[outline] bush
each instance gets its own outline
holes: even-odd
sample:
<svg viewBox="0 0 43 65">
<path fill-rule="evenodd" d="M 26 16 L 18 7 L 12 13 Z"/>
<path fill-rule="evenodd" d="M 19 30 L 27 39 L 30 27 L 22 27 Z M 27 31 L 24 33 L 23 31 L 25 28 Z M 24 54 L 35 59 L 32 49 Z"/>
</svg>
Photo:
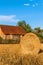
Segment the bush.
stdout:
<svg viewBox="0 0 43 65">
<path fill-rule="evenodd" d="M 5 40 L 5 43 L 9 44 L 13 43 L 11 44 L 18 44 L 20 42 L 17 40 L 12 40 L 8 39 L 10 40 Z"/>
<path fill-rule="evenodd" d="M 0 38 L 0 42 L 1 44 L 3 40 L 1 36 Z"/>
<path fill-rule="evenodd" d="M 1 40 L 0 43 L 5 44 L 17 44 L 21 41 L 17 40 L 11 40 L 13 39 L 9 40 L 11 39 L 7 40 L 0 39 Z"/>
</svg>

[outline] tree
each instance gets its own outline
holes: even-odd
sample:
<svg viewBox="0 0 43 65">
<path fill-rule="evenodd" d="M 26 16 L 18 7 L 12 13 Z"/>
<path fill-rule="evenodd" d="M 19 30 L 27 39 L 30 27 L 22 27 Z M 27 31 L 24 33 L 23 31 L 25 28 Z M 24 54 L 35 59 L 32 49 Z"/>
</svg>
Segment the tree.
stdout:
<svg viewBox="0 0 43 65">
<path fill-rule="evenodd" d="M 38 33 L 42 32 L 41 31 L 40 27 L 35 28 L 33 29 Z"/>
<path fill-rule="evenodd" d="M 34 33 L 37 34 L 37 35 L 42 43 L 43 41 L 43 30 L 39 27 L 35 28 L 34 29 Z"/>
<path fill-rule="evenodd" d="M 22 21 L 20 21 L 17 23 L 19 27 L 20 25 L 27 33 L 32 31 L 32 30 L 29 24 L 27 24 L 23 19 Z"/>
</svg>

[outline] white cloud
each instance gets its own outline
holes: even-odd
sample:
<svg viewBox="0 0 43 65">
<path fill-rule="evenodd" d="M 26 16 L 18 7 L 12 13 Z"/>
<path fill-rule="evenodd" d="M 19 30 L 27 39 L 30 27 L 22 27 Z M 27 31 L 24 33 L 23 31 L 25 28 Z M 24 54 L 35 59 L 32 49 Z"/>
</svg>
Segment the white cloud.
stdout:
<svg viewBox="0 0 43 65">
<path fill-rule="evenodd" d="M 16 15 L 0 15 L 0 22 L 16 22 L 20 20 L 18 19 L 16 19 Z"/>
<path fill-rule="evenodd" d="M 29 6 L 31 5 L 27 3 L 25 4 L 23 5 L 25 6 Z"/>
<path fill-rule="evenodd" d="M 35 4 L 33 4 L 32 7 L 35 7 Z"/>
</svg>

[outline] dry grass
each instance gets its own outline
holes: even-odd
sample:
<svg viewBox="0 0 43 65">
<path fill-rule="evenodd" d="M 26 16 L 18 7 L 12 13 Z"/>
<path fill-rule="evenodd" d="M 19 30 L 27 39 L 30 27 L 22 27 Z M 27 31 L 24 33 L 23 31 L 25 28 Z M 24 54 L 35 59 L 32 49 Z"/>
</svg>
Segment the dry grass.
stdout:
<svg viewBox="0 0 43 65">
<path fill-rule="evenodd" d="M 20 65 L 20 57 L 19 56 L 15 54 L 11 54 L 8 52 L 4 51 L 3 53 L 0 53 L 0 65 Z"/>
<path fill-rule="evenodd" d="M 9 54 L 8 50 L 7 52 L 5 51 L 2 53 L 0 53 L 0 65 L 43 65 L 43 61 L 42 59 L 43 59 L 40 55 L 37 57 L 35 55 L 27 54 L 29 55 L 20 56 L 16 54 Z M 42 60 L 42 61 L 41 61 L 41 60 Z"/>
<path fill-rule="evenodd" d="M 21 65 L 20 63 L 21 59 L 20 61 L 20 56 L 18 56 L 20 49 L 20 45 L 18 44 L 0 44 L 0 65 Z"/>
<path fill-rule="evenodd" d="M 0 44 L 0 65 L 43 65 L 43 53 L 38 55 L 25 54 L 25 55 L 24 54 L 22 55 L 22 51 L 24 51 L 23 53 L 27 53 L 24 50 L 25 50 L 25 46 L 24 49 L 21 48 L 22 45 L 23 45 L 23 43 L 20 43 L 20 44 Z M 40 44 L 39 41 L 37 42 L 37 40 L 38 38 L 36 37 L 37 39 L 34 39 L 34 38 L 30 37 L 29 41 L 28 42 L 35 43 L 37 45 L 36 43 L 39 43 L 39 46 L 37 46 L 35 47 L 36 49 L 38 48 L 38 51 L 39 51 L 40 47 L 39 46 L 40 46 Z M 34 51 L 36 53 L 37 50 L 36 51 Z M 24 40 L 25 41 L 26 39 Z M 33 41 L 32 41 L 33 40 Z M 27 44 L 27 43 L 26 43 Z M 22 45 L 21 44 L 22 44 Z M 28 46 L 28 45 L 27 45 Z M 31 47 L 31 46 L 30 47 Z M 37 47 L 37 48 L 36 48 Z M 39 48 L 38 48 L 39 47 Z M 34 49 L 33 49 L 34 50 Z M 29 52 L 29 51 L 28 52 Z"/>
<path fill-rule="evenodd" d="M 41 65 L 43 65 L 43 53 L 40 53 L 37 58 L 38 59 L 36 59 L 38 64 Z"/>
<path fill-rule="evenodd" d="M 38 56 L 38 58 L 36 54 L 36 56 L 34 55 L 29 54 L 27 55 L 21 55 L 23 56 L 19 55 L 20 49 L 20 44 L 0 44 L 0 65 L 42 65 L 43 61 L 43 59 L 41 63 L 41 61 L 40 57 L 41 59 L 43 54 Z"/>
<path fill-rule="evenodd" d="M 20 45 L 18 44 L 0 44 L 0 52 L 4 52 L 2 51 L 7 50 L 9 52 L 14 53 L 12 52 L 17 53 L 18 53 L 20 49 Z"/>
</svg>

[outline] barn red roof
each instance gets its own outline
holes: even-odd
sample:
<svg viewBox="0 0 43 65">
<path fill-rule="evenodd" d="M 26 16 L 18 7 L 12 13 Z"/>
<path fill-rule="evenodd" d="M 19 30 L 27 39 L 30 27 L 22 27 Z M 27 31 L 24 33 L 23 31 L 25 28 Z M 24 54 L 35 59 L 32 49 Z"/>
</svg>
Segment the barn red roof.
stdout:
<svg viewBox="0 0 43 65">
<path fill-rule="evenodd" d="M 26 34 L 26 32 L 22 27 L 18 26 L 14 26 L 4 25 L 0 25 L 1 28 L 4 34 L 18 34 L 22 35 Z"/>
</svg>

